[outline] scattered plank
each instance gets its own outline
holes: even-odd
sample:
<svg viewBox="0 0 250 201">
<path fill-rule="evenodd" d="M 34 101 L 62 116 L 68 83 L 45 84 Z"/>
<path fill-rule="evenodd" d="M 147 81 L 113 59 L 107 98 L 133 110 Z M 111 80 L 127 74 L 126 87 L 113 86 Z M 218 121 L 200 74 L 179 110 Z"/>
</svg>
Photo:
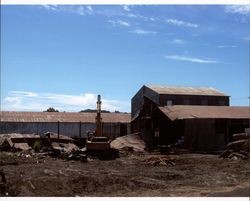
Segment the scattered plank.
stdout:
<svg viewBox="0 0 250 201">
<path fill-rule="evenodd" d="M 143 160 L 143 163 L 147 165 L 156 166 L 160 165 L 167 166 L 171 165 L 171 166 L 175 165 L 175 164 L 174 160 L 167 156 L 163 156 L 165 157 L 151 157 L 147 159 Z"/>
</svg>

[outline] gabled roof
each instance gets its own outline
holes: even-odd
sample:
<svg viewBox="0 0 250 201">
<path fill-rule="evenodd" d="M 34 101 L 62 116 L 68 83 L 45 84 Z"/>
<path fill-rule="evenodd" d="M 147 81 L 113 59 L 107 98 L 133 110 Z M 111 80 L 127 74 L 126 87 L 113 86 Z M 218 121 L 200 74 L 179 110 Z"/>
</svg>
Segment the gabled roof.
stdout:
<svg viewBox="0 0 250 201">
<path fill-rule="evenodd" d="M 174 105 L 176 106 L 158 107 L 162 113 L 164 113 L 167 117 L 173 121 L 175 120 L 188 119 L 250 119 L 250 111 L 249 107 L 245 106 L 246 107 L 234 106 L 200 106 L 180 105 Z"/>
<path fill-rule="evenodd" d="M 0 121 L 5 122 L 59 122 L 71 122 L 71 123 L 75 122 L 80 123 L 78 122 L 89 123 L 95 123 L 96 113 L 87 113 L 65 112 L 17 112 L 1 111 L 0 114 Z M 130 123 L 131 118 L 131 114 L 129 113 L 103 113 L 101 114 L 102 120 L 103 122 L 110 123 L 119 123 L 117 122 L 126 123 Z"/>
<path fill-rule="evenodd" d="M 183 95 L 199 95 L 216 96 L 227 96 L 227 97 L 229 96 L 223 93 L 218 90 L 211 87 L 175 87 L 171 86 L 153 85 L 146 85 L 146 87 L 147 87 L 159 94 L 166 94 Z"/>
</svg>

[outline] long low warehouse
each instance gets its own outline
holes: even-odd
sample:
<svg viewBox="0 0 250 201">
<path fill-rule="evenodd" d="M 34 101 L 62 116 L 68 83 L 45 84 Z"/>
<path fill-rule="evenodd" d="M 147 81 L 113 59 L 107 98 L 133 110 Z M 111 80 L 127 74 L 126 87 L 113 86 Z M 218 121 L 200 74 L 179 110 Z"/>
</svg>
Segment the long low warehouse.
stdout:
<svg viewBox="0 0 250 201">
<path fill-rule="evenodd" d="M 82 138 L 87 137 L 87 133 L 94 131 L 96 126 L 95 123 L 96 113 L 84 113 L 62 112 L 18 112 L 0 111 L 0 134 L 5 133 L 34 133 L 42 135 L 46 132 L 53 132 L 58 133 L 72 137 Z M 103 133 L 112 139 L 130 133 L 130 127 L 131 113 L 102 113 L 102 119 Z"/>
</svg>

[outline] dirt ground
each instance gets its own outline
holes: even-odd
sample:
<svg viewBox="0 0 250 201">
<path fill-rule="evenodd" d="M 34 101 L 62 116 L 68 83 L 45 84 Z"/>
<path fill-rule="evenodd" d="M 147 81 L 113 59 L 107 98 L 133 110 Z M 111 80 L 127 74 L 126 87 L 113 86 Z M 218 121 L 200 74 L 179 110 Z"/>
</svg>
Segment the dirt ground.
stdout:
<svg viewBox="0 0 250 201">
<path fill-rule="evenodd" d="M 114 160 L 104 160 L 94 159 L 86 162 L 76 161 L 70 161 L 52 158 L 48 156 L 35 156 L 31 157 L 28 155 L 17 156 L 17 154 L 11 154 L 2 152 L 0 155 L 0 169 L 2 169 L 6 178 L 6 191 L 9 196 L 62 196 L 66 197 L 71 196 L 103 196 L 107 197 L 120 196 L 159 196 L 163 197 L 176 196 L 242 196 L 249 197 L 250 171 L 250 165 L 249 160 L 239 160 L 219 159 L 217 155 L 193 154 L 188 154 L 170 155 L 176 165 L 161 166 L 163 165 L 151 166 L 146 164 L 142 161 L 158 154 L 151 154 L 132 154 L 124 155 Z"/>
</svg>

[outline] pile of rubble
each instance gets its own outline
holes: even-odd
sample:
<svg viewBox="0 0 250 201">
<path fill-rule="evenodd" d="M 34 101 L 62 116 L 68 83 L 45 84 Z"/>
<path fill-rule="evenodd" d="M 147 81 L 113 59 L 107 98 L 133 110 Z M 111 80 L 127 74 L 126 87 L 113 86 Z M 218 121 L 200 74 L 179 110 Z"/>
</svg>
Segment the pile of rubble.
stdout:
<svg viewBox="0 0 250 201">
<path fill-rule="evenodd" d="M 42 158 L 47 155 L 57 158 L 72 160 L 76 160 L 87 161 L 86 149 L 81 149 L 74 144 L 74 139 L 63 135 L 59 135 L 55 133 L 48 132 L 41 136 L 33 134 L 20 134 L 16 133 L 10 134 L 4 134 L 0 135 L 0 151 L 17 152 L 21 152 L 19 157 L 35 157 Z"/>
<path fill-rule="evenodd" d="M 234 160 L 242 159 L 246 159 L 250 158 L 250 134 L 248 133 L 238 133 L 240 134 L 235 134 L 233 135 L 233 139 L 234 141 L 228 144 L 225 151 L 220 154 L 219 158 L 226 158 Z"/>
<path fill-rule="evenodd" d="M 40 137 L 39 135 L 31 134 L 26 134 L 12 133 L 10 134 L 1 134 L 0 137 L 0 151 L 10 151 L 14 152 L 19 151 L 27 151 L 32 150 L 32 148 L 29 144 L 29 143 L 31 140 L 35 141 L 40 139 Z"/>
<path fill-rule="evenodd" d="M 163 166 L 173 166 L 175 165 L 175 161 L 168 156 L 161 157 L 159 156 L 153 156 L 155 157 L 151 157 L 147 159 L 143 160 L 143 163 L 147 165 L 154 166 L 162 165 Z"/>
</svg>

